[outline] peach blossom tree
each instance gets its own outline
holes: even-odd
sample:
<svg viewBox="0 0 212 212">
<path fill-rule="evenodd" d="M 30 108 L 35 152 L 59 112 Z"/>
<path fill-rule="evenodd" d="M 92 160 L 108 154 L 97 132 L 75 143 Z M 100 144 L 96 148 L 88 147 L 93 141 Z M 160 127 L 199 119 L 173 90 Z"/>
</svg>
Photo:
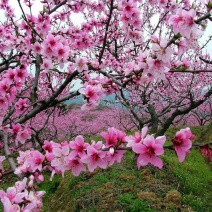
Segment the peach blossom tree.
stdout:
<svg viewBox="0 0 212 212">
<path fill-rule="evenodd" d="M 133 0 L 42 0 L 1 0 L 0 5 L 1 16 L 0 29 L 0 134 L 1 138 L 0 153 L 0 178 L 12 172 L 21 179 L 5 191 L 0 190 L 0 198 L 5 211 L 41 211 L 44 191 L 37 191 L 34 182 L 40 183 L 44 180 L 43 171 L 48 170 L 52 173 L 51 178 L 56 174 L 62 174 L 69 170 L 76 176 L 85 171 L 93 171 L 98 167 L 105 169 L 116 162 L 120 163 L 126 151 L 131 150 L 135 155 L 138 168 L 151 164 L 159 168 L 163 168 L 163 162 L 160 157 L 167 148 L 175 150 L 177 156 L 180 162 L 184 161 L 191 147 L 194 136 L 189 128 L 181 129 L 172 140 L 172 145 L 165 145 L 166 138 L 162 129 L 159 136 L 147 133 L 146 123 L 140 124 L 140 130 L 133 135 L 129 136 L 123 131 L 112 126 L 105 131 L 101 133 L 102 138 L 99 142 L 85 140 L 80 134 L 70 141 L 65 140 L 61 142 L 52 141 L 46 130 L 45 138 L 45 130 L 41 141 L 36 136 L 39 130 L 39 118 L 41 127 L 46 125 L 63 111 L 65 101 L 82 96 L 84 101 L 81 110 L 86 111 L 95 109 L 99 104 L 104 96 L 116 93 L 117 97 L 122 96 L 128 91 L 143 91 L 146 98 L 153 93 L 160 95 L 164 100 L 164 105 L 158 106 L 157 110 L 161 111 L 168 106 L 175 91 L 180 90 L 176 98 L 183 98 L 182 102 L 186 107 L 174 108 L 164 126 L 166 130 L 176 113 L 186 114 L 206 101 L 212 94 L 211 86 L 200 98 L 197 94 L 199 87 L 204 84 L 202 73 L 206 75 L 207 80 L 211 82 L 211 59 L 206 50 L 211 40 L 210 34 L 203 42 L 199 40 L 208 33 L 207 26 L 212 21 L 211 0 L 197 1 L 153 0 L 149 1 Z M 8 160 L 11 170 L 4 170 L 3 160 Z M 18 146 L 32 143 L 25 150 L 21 150 Z M 132 110 L 132 104 L 123 98 L 127 107 Z M 18 151 L 18 157 L 13 154 L 13 150 Z M 61 124 L 70 121 L 60 119 Z M 36 142 L 42 145 L 36 146 Z M 211 151 L 209 147 L 205 151 Z"/>
</svg>

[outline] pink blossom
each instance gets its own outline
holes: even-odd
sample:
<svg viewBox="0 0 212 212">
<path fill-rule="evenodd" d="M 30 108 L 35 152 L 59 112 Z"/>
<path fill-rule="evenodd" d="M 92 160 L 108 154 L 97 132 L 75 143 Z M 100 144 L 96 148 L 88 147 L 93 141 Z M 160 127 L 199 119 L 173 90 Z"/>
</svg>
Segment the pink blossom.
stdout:
<svg viewBox="0 0 212 212">
<path fill-rule="evenodd" d="M 44 177 L 42 173 L 38 171 L 37 170 L 34 174 L 34 177 L 38 184 L 39 183 L 40 183 L 44 181 Z"/>
<path fill-rule="evenodd" d="M 3 205 L 6 210 L 5 211 L 5 212 L 9 211 L 7 212 L 15 212 L 20 211 L 20 206 L 17 204 L 12 204 L 8 197 L 5 196 L 1 198 L 1 201 Z"/>
<path fill-rule="evenodd" d="M 105 147 L 117 147 L 123 143 L 127 141 L 125 141 L 126 134 L 124 132 L 120 131 L 113 127 L 112 128 L 108 128 L 108 133 L 104 132 L 101 133 L 101 135 L 106 141 Z"/>
<path fill-rule="evenodd" d="M 40 191 L 34 192 L 35 191 L 30 191 L 28 195 L 25 197 L 27 202 L 29 203 L 24 207 L 23 211 L 40 211 L 42 206 L 42 197 L 45 193 L 44 191 Z"/>
<path fill-rule="evenodd" d="M 98 150 L 99 149 L 103 148 L 103 144 L 102 141 L 94 142 L 96 141 L 92 140 L 91 143 L 92 141 L 91 146 Z"/>
<path fill-rule="evenodd" d="M 7 71 L 7 73 L 5 75 L 6 79 L 11 83 L 13 82 L 15 78 L 16 72 L 14 69 L 9 68 Z"/>
<path fill-rule="evenodd" d="M 9 80 L 5 79 L 6 80 L 2 80 L 0 83 L 0 92 L 1 96 L 5 96 L 7 92 L 7 91 L 10 87 L 10 84 Z"/>
<path fill-rule="evenodd" d="M 86 171 L 86 168 L 81 161 L 80 158 L 76 157 L 75 158 L 71 157 L 69 157 L 66 159 L 67 169 L 71 169 L 72 172 L 74 176 L 79 176 L 79 175 L 82 171 Z"/>
<path fill-rule="evenodd" d="M 180 39 L 180 40 L 177 45 L 178 45 L 178 57 L 180 58 L 182 54 L 186 51 L 188 47 L 187 44 L 186 39 Z"/>
<path fill-rule="evenodd" d="M 200 147 L 201 149 L 201 154 L 205 156 L 210 160 L 208 161 L 212 161 L 212 148 L 208 145 L 210 144 L 206 144 Z"/>
<path fill-rule="evenodd" d="M 48 35 L 44 43 L 53 50 L 57 47 L 59 39 L 58 38 L 58 37 L 53 36 L 55 35 L 49 34 Z"/>
<path fill-rule="evenodd" d="M 139 169 L 141 165 L 142 166 L 145 166 L 149 163 L 161 169 L 163 165 L 163 163 L 161 159 L 156 156 L 161 155 L 163 155 L 164 152 L 163 145 L 166 139 L 166 137 L 165 136 L 157 137 L 156 139 L 151 135 L 147 135 L 145 139 L 144 139 L 142 143 L 138 143 L 133 145 L 132 148 L 132 150 L 138 154 L 140 155 L 137 158 L 137 165 Z"/>
<path fill-rule="evenodd" d="M 9 187 L 6 192 L 0 190 L 0 198 L 2 203 L 4 207 L 4 211 L 7 212 L 16 212 L 21 211 L 25 212 L 32 211 L 40 211 L 40 210 L 42 206 L 42 196 L 46 193 L 43 191 L 36 191 L 38 192 L 30 191 L 30 192 L 26 189 L 30 188 L 30 187 L 26 185 L 27 180 L 26 176 L 22 181 L 17 181 L 13 187 Z"/>
<path fill-rule="evenodd" d="M 30 166 L 30 172 L 32 172 L 32 173 L 36 171 L 37 170 L 42 171 L 43 165 L 44 164 L 42 164 L 45 158 L 44 155 L 39 152 L 40 151 L 34 150 L 36 151 L 31 151 L 29 157 L 27 161 Z"/>
<path fill-rule="evenodd" d="M 183 36 L 189 39 L 191 34 L 191 32 L 192 30 L 198 28 L 195 26 L 197 26 L 194 21 L 195 15 L 196 17 L 196 12 L 192 9 L 188 11 L 184 10 L 181 8 L 179 8 L 176 15 L 172 15 L 169 19 L 169 23 L 173 26 L 173 29 L 175 34 L 179 33 Z"/>
<path fill-rule="evenodd" d="M 97 106 L 98 106 L 99 102 L 88 102 L 84 104 L 83 104 L 81 108 L 82 111 L 89 111 L 93 109 Z"/>
<path fill-rule="evenodd" d="M 17 204 L 19 204 L 23 202 L 25 200 L 22 198 L 25 198 L 27 194 L 27 192 L 24 186 L 22 191 L 21 189 L 21 191 L 16 189 L 16 187 L 9 187 L 6 192 L 2 192 L 0 191 L 1 192 L 0 195 L 1 200 L 5 208 L 11 208 L 9 207 L 13 208 L 17 208 Z"/>
<path fill-rule="evenodd" d="M 153 43 L 152 48 L 152 50 L 156 53 L 157 59 L 161 60 L 165 63 L 167 63 L 170 59 L 172 55 L 174 52 L 174 50 L 169 47 L 167 47 L 167 43 L 168 43 L 165 39 L 161 39 L 158 43 Z"/>
<path fill-rule="evenodd" d="M 32 47 L 33 52 L 36 56 L 36 54 L 40 54 L 42 50 L 42 46 L 39 44 L 41 43 L 35 42 Z"/>
<path fill-rule="evenodd" d="M 130 18 L 134 12 L 134 6 L 135 8 L 134 4 L 136 4 L 131 0 L 127 2 L 123 1 L 122 4 L 123 15 L 126 15 L 127 18 Z"/>
<path fill-rule="evenodd" d="M 24 152 L 23 151 L 19 151 L 19 157 L 17 158 L 18 166 L 15 170 L 15 172 L 14 173 L 18 175 L 18 174 L 25 173 L 26 173 L 29 167 L 30 167 L 30 163 L 29 165 L 28 162 L 27 163 L 29 156 L 30 158 L 30 150 L 28 150 Z"/>
<path fill-rule="evenodd" d="M 16 145 L 18 141 L 23 144 L 24 144 L 27 139 L 31 139 L 31 132 L 30 128 L 25 127 L 25 129 L 23 130 L 18 131 L 16 137 Z"/>
<path fill-rule="evenodd" d="M 48 59 L 44 59 L 43 61 L 43 65 L 42 63 L 41 68 L 42 68 L 47 71 L 48 71 L 53 68 L 52 62 Z"/>
<path fill-rule="evenodd" d="M 134 136 L 127 136 L 126 138 L 127 143 L 128 141 L 127 147 L 132 147 L 134 144 L 142 142 L 144 138 L 145 137 L 148 130 L 148 127 L 143 127 L 145 128 L 142 128 L 141 134 L 140 132 L 136 132 Z"/>
<path fill-rule="evenodd" d="M 8 107 L 8 102 L 7 98 L 3 97 L 0 96 L 0 109 L 6 110 Z"/>
<path fill-rule="evenodd" d="M 11 133 L 16 136 L 19 131 L 21 131 L 21 125 L 19 123 L 15 124 L 12 123 L 12 128 Z"/>
<path fill-rule="evenodd" d="M 158 59 L 154 59 L 149 57 L 146 62 L 147 62 L 148 66 L 149 66 L 149 70 L 148 70 L 149 72 L 154 74 L 154 72 L 159 72 L 164 73 L 162 72 L 166 72 L 169 70 L 165 70 L 168 68 L 166 68 L 167 64 L 163 62 L 164 61 Z"/>
<path fill-rule="evenodd" d="M 107 152 L 104 152 L 95 148 L 92 146 L 88 146 L 87 149 L 87 155 L 82 158 L 81 159 L 82 162 L 87 164 L 88 166 L 89 171 L 92 172 L 93 172 L 95 168 L 99 167 L 105 169 L 106 169 L 107 165 L 107 163 L 105 159 L 106 153 Z"/>
<path fill-rule="evenodd" d="M 53 149 L 53 143 L 46 140 L 44 142 L 43 148 L 46 152 L 45 156 L 48 161 L 50 161 L 54 158 Z"/>
<path fill-rule="evenodd" d="M 82 157 L 86 155 L 85 150 L 86 152 L 86 150 L 89 145 L 89 144 L 84 142 L 84 138 L 81 136 L 77 136 L 75 140 L 76 141 L 71 141 L 69 145 L 72 150 L 70 154 L 69 155 L 69 159 L 73 159 L 74 158 L 78 155 L 80 157 Z"/>
<path fill-rule="evenodd" d="M 19 153 L 19 157 L 17 158 L 18 164 L 18 166 L 15 171 L 15 174 L 19 174 L 28 172 L 33 173 L 37 170 L 42 171 L 43 162 L 45 158 L 43 154 L 42 154 L 38 151 L 37 150 L 33 150 L 33 151 L 28 150 L 24 152 L 20 151 Z"/>
<path fill-rule="evenodd" d="M 77 58 L 75 62 L 75 66 L 78 72 L 87 71 L 88 69 L 87 63 L 87 59 L 83 58 Z"/>
<path fill-rule="evenodd" d="M 53 148 L 53 152 L 54 158 L 51 162 L 51 166 L 55 168 L 56 170 L 61 171 L 62 175 L 63 176 L 64 176 L 64 172 L 67 170 L 67 166 L 66 162 L 69 154 L 69 145 L 64 145 L 66 146 L 61 146 L 60 148 L 56 147 L 57 148 Z"/>
<path fill-rule="evenodd" d="M 25 190 L 27 182 L 27 178 L 26 177 L 21 181 L 17 181 L 14 186 L 19 194 L 21 192 L 24 190 Z"/>
<path fill-rule="evenodd" d="M 124 150 L 115 150 L 112 154 L 109 150 L 109 152 L 107 152 L 107 159 L 109 163 L 108 165 L 110 166 L 114 164 L 115 162 L 120 163 L 126 151 Z"/>
<path fill-rule="evenodd" d="M 196 137 L 192 134 L 190 128 L 186 127 L 188 128 L 182 129 L 176 133 L 176 135 L 174 139 L 172 139 L 172 141 L 174 145 L 175 150 L 177 154 L 179 161 L 182 162 L 184 161 L 187 154 L 188 152 L 189 154 L 189 150 L 192 146 L 192 142 L 190 141 Z"/>
<path fill-rule="evenodd" d="M 69 55 L 69 50 L 68 46 L 65 46 L 61 44 L 59 44 L 56 49 L 57 56 L 59 59 L 63 58 L 63 61 L 67 60 Z"/>
<path fill-rule="evenodd" d="M 7 93 L 8 104 L 11 105 L 14 100 L 18 90 L 17 86 L 15 87 L 10 88 L 10 89 Z"/>
<path fill-rule="evenodd" d="M 84 95 L 87 100 L 88 98 L 88 102 L 97 102 L 100 98 L 99 93 L 100 95 L 100 87 L 98 86 L 94 86 L 88 85 L 84 88 L 79 89 L 79 92 Z"/>
<path fill-rule="evenodd" d="M 22 112 L 26 109 L 24 108 L 27 108 L 28 104 L 27 106 L 27 99 L 20 99 L 16 102 L 15 107 L 17 114 L 19 114 L 24 113 Z"/>
<path fill-rule="evenodd" d="M 23 82 L 27 76 L 28 74 L 26 70 L 24 69 L 26 68 L 17 69 L 19 68 L 15 69 L 16 70 L 15 81 L 18 82 Z"/>
</svg>

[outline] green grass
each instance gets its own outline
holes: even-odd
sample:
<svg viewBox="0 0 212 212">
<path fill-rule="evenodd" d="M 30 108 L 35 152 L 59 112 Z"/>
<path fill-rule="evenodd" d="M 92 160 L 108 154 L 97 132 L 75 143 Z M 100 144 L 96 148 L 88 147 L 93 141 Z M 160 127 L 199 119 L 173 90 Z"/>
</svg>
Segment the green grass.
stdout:
<svg viewBox="0 0 212 212">
<path fill-rule="evenodd" d="M 61 176 L 57 175 L 56 174 L 52 180 L 51 182 L 50 179 L 50 171 L 49 173 L 48 171 L 44 173 L 44 181 L 42 183 L 38 184 L 37 183 L 38 189 L 38 190 L 43 191 L 45 191 L 46 192 L 44 196 L 43 197 L 43 208 L 47 208 L 49 203 L 49 199 L 51 196 L 51 195 L 55 193 L 57 189 L 60 184 L 60 182 L 62 178 Z M 45 211 L 44 209 L 43 211 Z"/>
<path fill-rule="evenodd" d="M 141 210 L 147 212 L 152 212 L 156 210 L 154 210 L 149 208 L 149 206 L 148 201 L 142 201 L 137 199 L 136 196 L 130 193 L 128 194 L 122 194 L 119 196 L 118 203 L 121 207 L 122 206 L 125 211 L 134 212 L 140 212 Z"/>
<path fill-rule="evenodd" d="M 212 206 L 211 201 L 212 191 L 210 186 L 212 182 L 212 171 L 210 165 L 206 163 L 205 159 L 201 155 L 199 150 L 193 149 L 188 157 L 187 155 L 186 161 L 182 163 L 179 162 L 174 152 L 170 152 L 163 157 L 164 160 L 168 165 L 174 176 L 178 179 L 179 183 L 179 188 L 182 194 L 183 199 L 184 203 L 189 205 L 196 211 L 212 211 Z"/>
</svg>

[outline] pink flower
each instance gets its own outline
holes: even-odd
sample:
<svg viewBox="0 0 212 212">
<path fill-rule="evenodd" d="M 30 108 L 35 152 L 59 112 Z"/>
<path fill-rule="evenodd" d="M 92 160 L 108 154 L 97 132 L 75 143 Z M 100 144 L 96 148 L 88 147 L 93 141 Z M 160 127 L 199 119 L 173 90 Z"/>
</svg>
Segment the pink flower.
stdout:
<svg viewBox="0 0 212 212">
<path fill-rule="evenodd" d="M 6 110 L 8 107 L 8 102 L 7 98 L 3 97 L 0 97 L 0 109 Z"/>
<path fill-rule="evenodd" d="M 42 50 L 42 46 L 39 44 L 41 43 L 35 42 L 32 47 L 33 52 L 36 56 L 36 54 L 40 54 Z"/>
<path fill-rule="evenodd" d="M 174 145 L 175 150 L 177 154 L 179 161 L 182 162 L 184 161 L 187 154 L 188 152 L 189 154 L 189 150 L 192 146 L 192 142 L 190 141 L 196 137 L 192 134 L 190 128 L 184 128 L 186 129 L 182 129 L 176 133 L 176 135 L 174 139 L 172 139 L 172 141 Z"/>
<path fill-rule="evenodd" d="M 15 78 L 16 72 L 14 69 L 9 68 L 7 71 L 7 73 L 5 75 L 6 79 L 11 83 L 13 82 Z"/>
<path fill-rule="evenodd" d="M 69 145 L 70 147 L 73 151 L 71 151 L 71 153 L 69 155 L 69 159 L 73 159 L 74 158 L 78 155 L 80 157 L 82 157 L 86 155 L 85 150 L 86 152 L 86 150 L 89 145 L 89 144 L 84 142 L 84 138 L 81 136 L 77 136 L 75 140 L 76 141 L 71 141 Z"/>
<path fill-rule="evenodd" d="M 12 128 L 11 133 L 16 136 L 19 131 L 21 131 L 21 125 L 19 123 L 15 124 L 12 123 Z"/>
<path fill-rule="evenodd" d="M 56 49 L 57 56 L 59 59 L 63 58 L 63 60 L 67 60 L 67 59 L 69 55 L 69 48 L 68 47 L 61 44 L 59 44 Z"/>
<path fill-rule="evenodd" d="M 24 69 L 26 68 L 17 69 L 19 68 L 15 69 L 16 70 L 15 81 L 18 82 L 23 82 L 27 76 L 28 74 L 26 70 Z"/>
<path fill-rule="evenodd" d="M 52 142 L 48 142 L 46 139 L 44 142 L 43 148 L 46 152 L 45 156 L 48 161 L 51 161 L 54 157 L 53 150 L 53 146 Z"/>
<path fill-rule="evenodd" d="M 31 132 L 30 128 L 25 127 L 25 129 L 21 131 L 18 131 L 17 135 L 16 136 L 16 144 L 17 142 L 18 141 L 23 144 L 24 144 L 27 139 L 31 139 Z"/>
<path fill-rule="evenodd" d="M 64 175 L 64 173 L 67 169 L 66 163 L 69 153 L 69 145 L 64 145 L 66 146 L 61 146 L 60 148 L 56 147 L 57 148 L 53 148 L 54 159 L 51 162 L 51 166 L 55 168 L 56 170 L 61 171 L 63 177 Z"/>
<path fill-rule="evenodd" d="M 180 40 L 177 45 L 178 47 L 178 58 L 182 57 L 181 56 L 188 48 L 187 44 L 186 39 L 180 39 Z"/>
<path fill-rule="evenodd" d="M 78 72 L 87 71 L 88 69 L 87 63 L 87 59 L 83 58 L 80 58 L 76 59 L 76 61 L 75 66 Z"/>
<path fill-rule="evenodd" d="M 148 127 L 144 127 L 143 129 L 142 127 L 142 132 L 140 133 L 141 132 L 136 132 L 134 136 L 127 136 L 126 138 L 127 143 L 128 141 L 127 147 L 132 147 L 134 144 L 142 142 L 144 138 L 145 137 L 148 130 Z"/>
<path fill-rule="evenodd" d="M 201 149 L 201 154 L 207 157 L 208 157 L 209 161 L 212 161 L 212 148 L 208 145 L 210 144 L 206 144 L 200 147 Z"/>
<path fill-rule="evenodd" d="M 67 168 L 72 170 L 73 175 L 75 176 L 79 176 L 80 172 L 82 171 L 86 171 L 86 168 L 80 160 L 80 158 L 74 157 L 76 158 L 68 157 L 67 161 L 66 159 Z M 71 158 L 73 159 L 70 159 Z"/>
<path fill-rule="evenodd" d="M 88 100 L 88 102 L 95 102 L 99 100 L 100 98 L 99 93 L 100 95 L 100 88 L 98 86 L 94 86 L 88 85 L 84 88 L 79 89 L 79 93 L 83 94 Z"/>
<path fill-rule="evenodd" d="M 167 69 L 167 64 L 162 61 L 163 60 L 154 59 L 150 57 L 147 59 L 147 63 L 149 67 L 149 71 L 148 69 L 149 72 L 154 74 L 154 72 L 161 72 L 161 73 L 169 71 Z"/>
<path fill-rule="evenodd" d="M 58 37 L 53 36 L 52 34 L 48 34 L 48 35 L 44 43 L 53 50 L 54 49 L 57 47 L 58 41 L 59 40 Z"/>
<path fill-rule="evenodd" d="M 135 144 L 132 146 L 132 150 L 138 154 L 139 154 L 138 158 L 137 159 L 137 165 L 139 169 L 141 165 L 142 166 L 145 166 L 149 163 L 161 169 L 163 165 L 163 163 L 161 159 L 156 156 L 161 155 L 164 153 L 163 145 L 166 139 L 166 137 L 165 136 L 157 137 L 156 139 L 151 135 L 147 135 L 145 139 L 144 139 L 142 143 L 139 143 Z"/>
<path fill-rule="evenodd" d="M 44 155 L 39 152 L 40 151 L 34 150 L 36 151 L 31 151 L 31 152 L 27 161 L 30 166 L 30 170 L 31 172 L 35 172 L 37 170 L 41 171 L 42 169 L 42 165 L 44 164 L 42 164 L 45 158 Z"/>
<path fill-rule="evenodd" d="M 174 52 L 174 50 L 169 47 L 167 47 L 167 43 L 168 43 L 165 39 L 161 39 L 158 43 L 153 43 L 152 48 L 152 50 L 156 53 L 157 59 L 161 60 L 165 63 L 166 63 L 170 60 L 171 56 Z"/>
<path fill-rule="evenodd" d="M 3 202 L 4 210 L 6 212 L 14 212 L 21 211 L 25 212 L 30 211 L 40 211 L 42 206 L 42 201 L 41 197 L 46 193 L 44 191 L 40 191 L 36 192 L 32 191 L 28 192 L 27 189 L 31 187 L 26 185 L 27 179 L 28 178 L 25 178 L 21 181 L 16 182 L 14 186 L 13 187 L 9 187 L 6 192 L 0 190 L 0 197 L 2 204 Z M 32 176 L 31 179 L 33 179 Z"/>
<path fill-rule="evenodd" d="M 19 89 L 17 87 L 14 87 L 10 88 L 10 89 L 7 94 L 8 102 L 8 103 L 10 106 L 13 102 L 17 93 L 17 89 Z"/>
<path fill-rule="evenodd" d="M 169 23 L 173 26 L 173 29 L 175 34 L 179 33 L 183 36 L 189 39 L 191 34 L 192 30 L 197 28 L 197 26 L 194 21 L 195 15 L 196 17 L 196 12 L 192 9 L 188 11 L 184 10 L 181 8 L 179 8 L 176 15 L 172 15 L 169 19 Z"/>
<path fill-rule="evenodd" d="M 7 92 L 7 91 L 10 87 L 10 84 L 9 80 L 5 79 L 6 80 L 2 80 L 0 83 L 0 92 L 1 96 L 5 96 Z"/>
<path fill-rule="evenodd" d="M 47 71 L 48 71 L 53 68 L 52 62 L 48 59 L 44 59 L 43 61 L 43 65 L 42 63 L 41 68 L 42 68 Z"/>
<path fill-rule="evenodd" d="M 105 159 L 106 153 L 107 152 L 104 152 L 100 150 L 100 151 L 92 146 L 88 146 L 87 151 L 87 155 L 82 158 L 81 159 L 82 162 L 88 164 L 88 168 L 90 172 L 93 172 L 95 168 L 99 167 L 105 169 L 106 169 L 107 165 L 107 163 Z"/>
<path fill-rule="evenodd" d="M 112 153 L 111 151 L 107 152 L 107 159 L 109 163 L 108 165 L 110 166 L 114 164 L 115 162 L 120 163 L 126 151 L 122 150 L 114 150 L 116 151 Z"/>
<path fill-rule="evenodd" d="M 24 152 L 23 151 L 19 151 L 19 157 L 17 158 L 18 166 L 15 170 L 15 172 L 13 173 L 17 174 L 26 173 L 29 167 L 30 167 L 30 163 L 29 165 L 28 162 L 27 163 L 29 156 L 30 158 L 30 150 L 28 150 Z"/>
<path fill-rule="evenodd" d="M 25 177 L 22 181 L 18 181 L 16 182 L 14 187 L 16 188 L 17 192 L 19 192 L 19 193 L 26 189 L 27 178 Z"/>
<path fill-rule="evenodd" d="M 44 191 L 40 191 L 34 192 L 35 191 L 30 191 L 26 197 L 25 196 L 26 202 L 26 204 L 24 208 L 23 207 L 23 211 L 41 211 L 42 203 L 42 198 L 41 198 L 45 193 Z"/>
<path fill-rule="evenodd" d="M 19 114 L 23 113 L 24 109 L 28 106 L 27 103 L 27 99 L 20 99 L 16 102 L 15 107 L 17 114 Z"/>
<path fill-rule="evenodd" d="M 123 143 L 127 141 L 125 141 L 126 134 L 124 132 L 120 131 L 113 127 L 112 128 L 108 128 L 108 133 L 104 132 L 101 133 L 101 135 L 106 141 L 105 147 L 117 147 Z"/>
<path fill-rule="evenodd" d="M 88 111 L 93 109 L 100 103 L 98 102 L 88 102 L 84 104 L 83 104 L 81 108 L 81 110 L 86 111 Z"/>
<path fill-rule="evenodd" d="M 135 3 L 131 0 L 127 2 L 123 1 L 122 4 L 123 15 L 124 15 L 128 18 L 130 18 L 135 11 L 135 7 L 134 9 L 135 5 L 134 6 Z"/>
<path fill-rule="evenodd" d="M 1 198 L 1 201 L 3 205 L 5 210 L 3 211 L 8 212 L 6 211 L 11 212 L 15 212 L 20 211 L 20 206 L 17 204 L 12 204 L 10 200 L 5 196 Z"/>
</svg>

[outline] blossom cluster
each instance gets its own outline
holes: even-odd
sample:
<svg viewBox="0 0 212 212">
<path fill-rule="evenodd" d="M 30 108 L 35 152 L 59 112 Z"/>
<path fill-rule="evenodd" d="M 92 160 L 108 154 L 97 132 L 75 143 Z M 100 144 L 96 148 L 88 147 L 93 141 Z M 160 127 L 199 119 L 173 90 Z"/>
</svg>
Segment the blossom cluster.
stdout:
<svg viewBox="0 0 212 212">
<path fill-rule="evenodd" d="M 2 76 L 2 78 L 0 82 L 0 127 L 2 126 L 3 118 L 9 107 L 12 106 L 13 101 L 14 101 L 16 96 L 18 92 L 20 92 L 24 83 L 24 81 L 27 75 L 26 67 L 24 66 L 21 67 L 23 68 L 14 68 L 16 69 L 9 68 L 6 73 Z M 20 111 L 24 110 L 24 109 L 26 105 L 25 104 L 21 106 L 21 101 L 19 101 L 18 103 L 17 101 L 16 108 L 17 110 L 20 114 Z"/>
<path fill-rule="evenodd" d="M 0 198 L 2 203 L 4 207 L 4 211 L 7 212 L 14 212 L 21 211 L 25 212 L 32 211 L 40 211 L 42 206 L 42 196 L 46 193 L 43 191 L 34 191 L 32 187 L 30 185 L 30 181 L 27 185 L 27 178 L 25 178 L 21 181 L 16 182 L 14 186 L 13 187 L 9 187 L 5 193 L 3 190 L 0 190 Z"/>
<path fill-rule="evenodd" d="M 115 162 L 120 163 L 126 151 L 127 150 L 131 150 L 136 154 L 137 162 L 137 167 L 145 166 L 149 163 L 159 168 L 163 166 L 162 160 L 158 156 L 164 155 L 164 144 L 166 140 L 165 136 L 154 137 L 153 135 L 148 135 L 147 132 L 148 128 L 144 127 L 141 132 L 136 132 L 135 135 L 127 136 L 124 132 L 112 127 L 113 128 L 108 128 L 108 132 L 102 132 L 101 135 L 105 140 L 105 142 L 101 141 L 96 142 L 92 140 L 90 143 L 85 142 L 83 136 L 77 136 L 74 141 L 65 141 L 61 143 L 56 143 L 52 141 L 45 141 L 43 148 L 46 153 L 43 154 L 36 150 L 20 151 L 19 156 L 17 159 L 18 165 L 15 171 L 16 174 L 27 173 L 31 173 L 37 182 L 41 182 L 43 179 L 42 171 L 47 168 L 52 172 L 52 178 L 55 173 L 64 175 L 65 171 L 70 170 L 72 171 L 73 175 L 78 176 L 83 171 L 87 171 L 86 166 L 91 173 L 98 167 L 105 169 L 110 166 Z M 172 141 L 180 162 L 184 160 L 186 155 L 191 147 L 191 141 L 194 137 L 189 128 L 185 128 L 176 133 L 176 137 Z"/>
</svg>

